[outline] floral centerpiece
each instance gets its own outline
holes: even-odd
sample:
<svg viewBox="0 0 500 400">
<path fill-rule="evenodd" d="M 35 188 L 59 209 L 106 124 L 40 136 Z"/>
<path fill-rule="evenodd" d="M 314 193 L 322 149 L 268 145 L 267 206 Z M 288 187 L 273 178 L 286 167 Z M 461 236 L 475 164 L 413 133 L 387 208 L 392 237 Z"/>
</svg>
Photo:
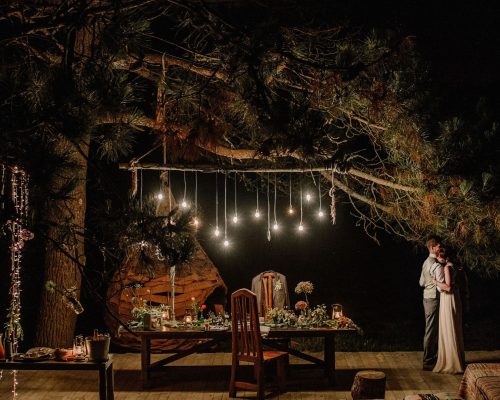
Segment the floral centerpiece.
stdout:
<svg viewBox="0 0 500 400">
<path fill-rule="evenodd" d="M 295 289 L 295 293 L 298 294 L 304 294 L 306 303 L 309 303 L 307 295 L 312 293 L 314 289 L 314 286 L 312 282 L 308 281 L 301 281 L 296 285 Z"/>
<path fill-rule="evenodd" d="M 200 307 L 196 301 L 195 297 L 191 297 L 191 308 L 198 321 L 200 321 L 204 319 L 204 318 L 203 314 L 206 309 L 207 308 L 205 304 L 202 304 Z"/>
<path fill-rule="evenodd" d="M 286 309 L 273 308 L 267 311 L 267 320 L 272 321 L 273 324 L 281 324 L 289 326 L 294 326 L 297 321 L 297 317 L 293 311 Z"/>
</svg>

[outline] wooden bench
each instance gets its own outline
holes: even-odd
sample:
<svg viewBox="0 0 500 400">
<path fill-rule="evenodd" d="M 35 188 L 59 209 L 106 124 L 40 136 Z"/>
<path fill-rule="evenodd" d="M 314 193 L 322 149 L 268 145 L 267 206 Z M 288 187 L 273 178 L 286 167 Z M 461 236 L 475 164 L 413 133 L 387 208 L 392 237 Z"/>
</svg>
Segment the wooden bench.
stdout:
<svg viewBox="0 0 500 400">
<path fill-rule="evenodd" d="M 64 362 L 48 360 L 46 361 L 12 361 L 0 362 L 0 370 L 24 370 L 45 371 L 49 370 L 72 371 L 84 371 L 93 370 L 98 371 L 99 389 L 99 400 L 114 400 L 113 367 L 112 355 L 109 355 L 109 359 L 105 362 L 76 362 L 72 361 Z"/>
</svg>

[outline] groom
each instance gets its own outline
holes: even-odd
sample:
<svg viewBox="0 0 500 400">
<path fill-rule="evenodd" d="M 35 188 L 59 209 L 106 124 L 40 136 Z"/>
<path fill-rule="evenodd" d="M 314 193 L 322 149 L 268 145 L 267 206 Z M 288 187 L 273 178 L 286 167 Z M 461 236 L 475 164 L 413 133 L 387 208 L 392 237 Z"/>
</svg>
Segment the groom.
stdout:
<svg viewBox="0 0 500 400">
<path fill-rule="evenodd" d="M 439 293 L 433 280 L 434 277 L 438 282 L 444 282 L 444 276 L 443 267 L 436 262 L 436 256 L 442 246 L 441 241 L 438 237 L 431 237 L 427 240 L 426 245 L 429 251 L 429 255 L 423 264 L 419 283 L 423 290 L 423 303 L 426 323 L 423 347 L 424 348 L 423 359 L 423 370 L 432 370 L 437 360 L 439 319 Z"/>
</svg>

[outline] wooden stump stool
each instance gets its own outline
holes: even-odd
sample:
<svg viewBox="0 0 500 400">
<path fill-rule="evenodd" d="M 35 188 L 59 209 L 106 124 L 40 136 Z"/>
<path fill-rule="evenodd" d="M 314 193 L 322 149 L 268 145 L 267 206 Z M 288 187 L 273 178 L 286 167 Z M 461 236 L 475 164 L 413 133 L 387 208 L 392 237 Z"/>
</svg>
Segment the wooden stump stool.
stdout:
<svg viewBox="0 0 500 400">
<path fill-rule="evenodd" d="M 380 371 L 368 370 L 360 371 L 356 374 L 352 387 L 351 392 L 353 400 L 368 399 L 383 399 L 385 395 L 385 389 L 386 377 L 384 373 Z"/>
</svg>

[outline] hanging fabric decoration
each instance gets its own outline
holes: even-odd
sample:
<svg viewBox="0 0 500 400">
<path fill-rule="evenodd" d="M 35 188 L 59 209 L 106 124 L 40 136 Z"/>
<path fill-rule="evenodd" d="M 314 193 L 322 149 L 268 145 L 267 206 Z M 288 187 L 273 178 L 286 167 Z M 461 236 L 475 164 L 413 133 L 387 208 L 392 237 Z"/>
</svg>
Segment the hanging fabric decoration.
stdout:
<svg viewBox="0 0 500 400">
<path fill-rule="evenodd" d="M 132 197 L 135 197 L 137 193 L 138 189 L 138 173 L 137 169 L 132 169 L 131 174 L 131 191 Z"/>
<path fill-rule="evenodd" d="M 334 168 L 332 168 L 331 177 L 331 187 L 329 191 L 329 195 L 331 199 L 330 209 L 330 213 L 333 226 L 336 222 L 336 204 L 335 195 L 334 174 Z"/>
<path fill-rule="evenodd" d="M 171 288 L 170 292 L 171 296 L 171 303 L 172 317 L 172 321 L 176 321 L 175 304 L 175 285 L 176 267 L 171 265 L 170 270 L 170 280 Z"/>
</svg>

